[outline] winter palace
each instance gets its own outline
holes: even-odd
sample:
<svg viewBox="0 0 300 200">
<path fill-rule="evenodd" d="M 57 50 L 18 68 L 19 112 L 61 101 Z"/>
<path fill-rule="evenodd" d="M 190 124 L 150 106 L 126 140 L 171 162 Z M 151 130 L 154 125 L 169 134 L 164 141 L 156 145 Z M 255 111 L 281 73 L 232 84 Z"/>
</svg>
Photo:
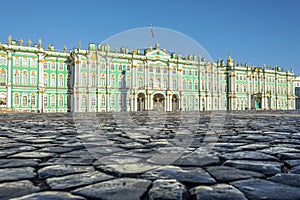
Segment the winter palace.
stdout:
<svg viewBox="0 0 300 200">
<path fill-rule="evenodd" d="M 29 38 L 25 45 L 23 40 L 14 40 L 9 35 L 7 43 L 0 43 L 0 109 L 24 112 L 97 112 L 141 111 L 145 110 L 174 111 L 232 110 L 269 109 L 276 110 L 295 109 L 296 103 L 295 88 L 294 84 L 295 78 L 293 71 L 285 70 L 278 66 L 252 66 L 248 64 L 236 63 L 230 56 L 224 61 L 219 58 L 216 62 L 207 62 L 199 55 L 182 55 L 168 52 L 157 44 L 153 48 L 128 50 L 124 47 L 112 50 L 109 45 L 95 44 L 89 44 L 88 49 L 81 49 L 81 45 L 67 52 L 67 47 L 62 51 L 56 51 L 53 45 L 43 46 L 41 38 L 34 46 Z"/>
</svg>

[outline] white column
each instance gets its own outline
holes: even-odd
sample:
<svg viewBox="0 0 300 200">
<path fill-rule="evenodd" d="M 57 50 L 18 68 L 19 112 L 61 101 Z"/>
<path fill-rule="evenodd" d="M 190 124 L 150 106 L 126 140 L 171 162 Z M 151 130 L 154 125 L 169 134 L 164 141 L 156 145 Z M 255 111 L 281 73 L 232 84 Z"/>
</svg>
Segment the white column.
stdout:
<svg viewBox="0 0 300 200">
<path fill-rule="evenodd" d="M 38 54 L 38 78 L 39 76 L 38 83 L 38 110 L 42 112 L 43 112 L 44 95 L 45 92 L 44 87 L 43 75 L 44 73 L 43 67 L 45 56 L 46 55 Z M 49 98 L 48 100 L 50 100 Z"/>
<path fill-rule="evenodd" d="M 133 111 L 137 111 L 137 95 L 138 94 L 134 93 L 134 107 Z"/>
<path fill-rule="evenodd" d="M 12 55 L 11 51 L 8 51 L 7 59 L 8 63 L 6 64 L 8 64 L 7 79 L 7 87 L 6 106 L 8 109 L 12 108 L 11 101 L 12 103 L 12 93 L 11 89 L 12 81 L 11 79 L 12 75 Z"/>
</svg>

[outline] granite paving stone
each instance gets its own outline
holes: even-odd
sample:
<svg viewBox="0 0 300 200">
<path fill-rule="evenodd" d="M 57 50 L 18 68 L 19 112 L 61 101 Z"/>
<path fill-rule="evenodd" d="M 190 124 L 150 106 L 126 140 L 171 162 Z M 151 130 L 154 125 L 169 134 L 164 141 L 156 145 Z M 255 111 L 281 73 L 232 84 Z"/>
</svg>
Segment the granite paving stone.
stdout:
<svg viewBox="0 0 300 200">
<path fill-rule="evenodd" d="M 218 183 L 227 183 L 233 181 L 245 179 L 254 178 L 265 178 L 265 175 L 256 172 L 244 170 L 241 170 L 233 167 L 223 166 L 213 166 L 205 168 L 213 178 L 214 177 Z"/>
<path fill-rule="evenodd" d="M 80 188 L 72 191 L 72 193 L 77 195 L 81 195 L 87 198 L 95 199 L 112 200 L 110 199 L 118 200 L 122 200 L 125 198 L 128 200 L 133 200 L 140 199 L 147 191 L 152 182 L 148 180 L 129 178 L 117 178 L 119 179 L 115 179 L 95 184 Z"/>
<path fill-rule="evenodd" d="M 50 165 L 52 166 L 47 166 L 42 168 L 39 170 L 38 171 L 38 177 L 42 179 L 46 178 L 53 177 L 61 176 L 70 174 L 81 173 L 90 171 L 94 170 L 92 166 L 84 166 L 66 165 Z"/>
<path fill-rule="evenodd" d="M 207 186 L 198 186 L 191 189 L 190 188 L 190 193 L 198 200 L 247 200 L 243 193 L 234 187 L 230 185 L 226 184 L 215 184 L 217 185 Z"/>
<path fill-rule="evenodd" d="M 286 185 L 266 180 L 260 179 L 248 179 L 246 180 L 242 180 L 231 183 L 234 186 L 244 193 L 247 198 L 251 200 L 260 199 L 284 200 L 299 199 L 300 195 L 300 191 L 299 188 Z"/>
<path fill-rule="evenodd" d="M 59 191 L 45 191 L 43 192 L 35 193 L 16 198 L 12 198 L 11 200 L 86 200 L 86 198 L 79 196 L 71 194 L 71 193 Z"/>
<path fill-rule="evenodd" d="M 90 172 L 75 174 L 68 175 L 60 177 L 49 178 L 46 180 L 48 185 L 53 189 L 58 189 L 60 190 L 72 188 L 81 186 L 96 183 L 102 181 L 104 181 L 112 178 L 112 176 L 96 171 L 90 171 Z"/>
<path fill-rule="evenodd" d="M 0 182 L 7 181 L 15 181 L 25 179 L 31 179 L 35 177 L 36 175 L 35 171 L 34 173 L 34 168 L 30 167 L 22 167 L 18 168 L 6 168 L 0 169 Z"/>
<path fill-rule="evenodd" d="M 300 174 L 293 174 L 289 173 L 291 174 L 276 174 L 275 176 L 268 178 L 268 180 L 278 183 L 284 184 L 287 185 L 294 187 L 299 187 L 300 189 Z"/>
<path fill-rule="evenodd" d="M 196 183 L 201 184 L 199 183 L 206 184 L 212 184 L 216 183 L 215 181 L 207 172 L 200 168 L 194 168 L 187 170 L 181 169 L 180 167 L 172 166 L 164 166 L 159 168 L 151 170 L 140 176 L 142 177 L 149 180 L 166 179 L 174 179 L 180 182 Z"/>
<path fill-rule="evenodd" d="M 268 176 L 273 175 L 274 175 L 281 172 L 281 168 L 283 167 L 283 163 L 267 161 L 246 160 L 228 160 L 223 164 L 226 166 L 234 167 L 235 168 L 245 170 L 258 172 Z"/>
<path fill-rule="evenodd" d="M 33 183 L 27 180 L 23 180 L 21 181 L 9 182 L 0 184 L 0 200 L 5 200 L 13 198 L 22 196 L 40 191 L 40 188 L 36 186 L 33 185 Z"/>
<path fill-rule="evenodd" d="M 148 194 L 149 200 L 167 199 L 178 200 L 185 200 L 190 199 L 190 196 L 187 190 L 184 185 L 174 179 L 166 179 L 164 180 L 155 180 L 152 185 L 151 189 L 150 189 Z"/>
</svg>

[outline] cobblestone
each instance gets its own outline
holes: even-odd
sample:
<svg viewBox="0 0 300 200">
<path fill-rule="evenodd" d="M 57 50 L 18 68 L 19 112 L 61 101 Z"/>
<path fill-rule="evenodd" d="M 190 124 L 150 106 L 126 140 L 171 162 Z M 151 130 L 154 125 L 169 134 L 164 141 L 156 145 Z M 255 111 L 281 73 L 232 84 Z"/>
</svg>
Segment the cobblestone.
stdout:
<svg viewBox="0 0 300 200">
<path fill-rule="evenodd" d="M 217 113 L 209 112 L 165 113 L 139 112 L 122 115 L 115 113 L 103 113 L 93 114 L 94 118 L 88 118 L 77 119 L 71 114 L 44 114 L 22 113 L 0 114 L 0 200 L 11 199 L 72 199 L 76 200 L 91 199 L 252 199 L 299 199 L 300 161 L 300 112 L 292 111 L 239 111 L 237 112 L 228 112 L 224 115 L 224 124 Z"/>
</svg>

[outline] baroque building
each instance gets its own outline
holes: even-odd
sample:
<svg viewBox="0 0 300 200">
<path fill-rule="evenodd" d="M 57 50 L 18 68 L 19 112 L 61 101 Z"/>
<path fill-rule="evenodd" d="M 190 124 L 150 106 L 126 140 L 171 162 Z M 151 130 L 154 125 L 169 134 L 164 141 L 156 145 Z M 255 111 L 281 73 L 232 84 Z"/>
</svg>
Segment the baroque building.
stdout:
<svg viewBox="0 0 300 200">
<path fill-rule="evenodd" d="M 298 75 L 297 77 L 296 75 L 294 82 L 295 92 L 296 98 L 295 105 L 295 109 L 300 109 L 300 75 Z"/>
<path fill-rule="evenodd" d="M 190 55 L 183 56 L 160 48 L 159 44 L 148 49 L 134 49 L 130 51 L 126 48 L 111 50 L 109 45 L 103 45 L 89 44 L 89 49 L 81 49 L 81 45 L 67 52 L 65 46 L 63 51 L 56 51 L 52 45 L 48 45 L 48 49 L 44 49 L 41 39 L 36 45 L 31 45 L 30 39 L 25 46 L 22 40 L 16 41 L 9 36 L 8 43 L 0 44 L 0 108 L 9 110 L 20 111 L 49 112 L 65 112 L 69 111 L 82 112 L 139 111 L 148 110 L 171 111 L 236 110 L 265 109 L 295 109 L 294 73 L 277 66 L 250 66 L 246 64 L 236 63 L 229 54 L 226 63 L 219 58 L 217 62 L 208 62 L 200 56 Z"/>
</svg>

